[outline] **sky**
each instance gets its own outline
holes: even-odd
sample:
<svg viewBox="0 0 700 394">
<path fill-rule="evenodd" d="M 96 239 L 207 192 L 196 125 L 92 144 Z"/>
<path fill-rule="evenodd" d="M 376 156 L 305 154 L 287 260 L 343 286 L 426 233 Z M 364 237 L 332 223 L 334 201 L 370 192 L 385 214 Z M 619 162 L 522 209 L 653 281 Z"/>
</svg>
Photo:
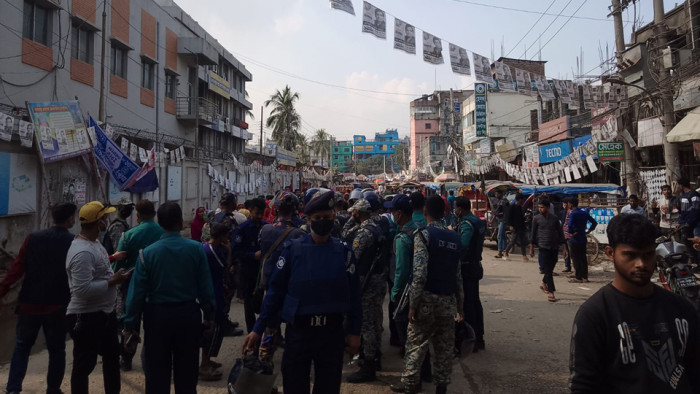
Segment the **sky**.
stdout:
<svg viewBox="0 0 700 394">
<path fill-rule="evenodd" d="M 253 106 L 254 120 L 248 119 L 256 142 L 260 126 L 260 108 L 270 96 L 287 85 L 300 95 L 297 108 L 302 120 L 302 133 L 309 136 L 322 127 L 338 140 L 350 140 L 355 133 L 374 138 L 374 133 L 396 128 L 402 137 L 410 134 L 409 102 L 435 90 L 473 89 L 474 78 L 452 73 L 449 63 L 448 42 L 492 59 L 492 48 L 495 57 L 525 58 L 538 60 L 538 48 L 542 45 L 541 60 L 546 60 L 546 73 L 549 78 L 571 79 L 577 68 L 577 56 L 584 50 L 583 71 L 588 74 L 600 74 L 600 49 L 613 57 L 615 47 L 612 17 L 608 17 L 610 0 L 374 0 L 370 3 L 387 12 L 387 39 L 383 40 L 362 32 L 362 0 L 352 0 L 356 16 L 330 8 L 328 0 L 176 0 L 177 4 L 193 18 L 251 71 L 254 80 L 246 85 Z M 416 27 L 417 55 L 412 55 L 393 49 L 394 16 Z M 434 65 L 422 61 L 422 30 L 442 38 L 446 64 Z M 635 17 L 644 25 L 653 20 L 652 0 L 639 0 Z M 630 39 L 635 15 L 631 6 L 624 14 L 626 41 Z M 272 132 L 265 127 L 266 140 Z M 667 0 L 666 10 L 675 5 Z M 262 118 L 267 118 L 269 111 L 267 107 Z"/>
</svg>

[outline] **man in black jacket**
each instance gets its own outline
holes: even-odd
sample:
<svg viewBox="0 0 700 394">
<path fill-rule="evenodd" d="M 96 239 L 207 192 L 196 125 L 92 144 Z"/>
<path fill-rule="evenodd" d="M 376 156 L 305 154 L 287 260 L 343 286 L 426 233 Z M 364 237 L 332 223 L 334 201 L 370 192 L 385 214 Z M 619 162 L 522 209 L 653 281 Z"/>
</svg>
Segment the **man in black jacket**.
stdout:
<svg viewBox="0 0 700 394">
<path fill-rule="evenodd" d="M 528 261 L 526 250 L 528 244 L 528 240 L 526 232 L 525 216 L 523 208 L 524 198 L 522 194 L 518 193 L 515 197 L 515 203 L 511 205 L 506 212 L 505 219 L 507 228 L 514 233 L 514 237 L 509 241 L 505 251 L 504 257 L 507 258 L 509 256 L 509 252 L 515 248 L 515 244 L 518 243 L 521 249 L 522 257 L 524 262 Z"/>
<path fill-rule="evenodd" d="M 70 299 L 70 294 L 65 266 L 66 255 L 74 237 L 68 230 L 74 225 L 77 206 L 71 203 L 64 203 L 53 207 L 52 214 L 55 225 L 49 229 L 33 233 L 27 236 L 5 279 L 0 284 L 0 299 L 7 294 L 11 286 L 24 276 L 24 280 L 19 296 L 17 308 L 18 319 L 16 331 L 16 344 L 12 358 L 6 390 L 9 394 L 21 392 L 23 379 L 26 373 L 31 349 L 38 335 L 39 330 L 43 328 L 49 355 L 49 362 L 47 374 L 47 394 L 59 393 L 65 369 L 66 307 Z"/>
</svg>

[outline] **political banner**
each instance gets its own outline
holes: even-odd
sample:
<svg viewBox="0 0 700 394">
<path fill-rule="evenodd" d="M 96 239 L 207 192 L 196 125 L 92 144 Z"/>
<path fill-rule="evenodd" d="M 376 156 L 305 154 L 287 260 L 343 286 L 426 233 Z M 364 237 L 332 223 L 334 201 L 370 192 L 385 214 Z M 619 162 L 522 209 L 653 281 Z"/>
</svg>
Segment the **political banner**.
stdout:
<svg viewBox="0 0 700 394">
<path fill-rule="evenodd" d="M 556 90 L 559 97 L 560 101 L 566 104 L 571 104 L 572 101 L 567 88 L 566 85 L 566 81 L 556 79 L 552 79 Z"/>
<path fill-rule="evenodd" d="M 33 155 L 9 153 L 2 152 L 0 155 L 0 216 L 31 213 L 36 211 L 38 175 L 36 157 Z"/>
<path fill-rule="evenodd" d="M 554 100 L 555 98 L 554 93 L 545 76 L 533 74 L 533 78 L 535 85 L 542 100 Z"/>
<path fill-rule="evenodd" d="M 19 129 L 20 143 L 22 147 L 31 148 L 33 144 L 34 132 L 34 125 L 30 122 L 26 122 L 20 119 L 19 125 Z"/>
<path fill-rule="evenodd" d="M 140 167 L 132 160 L 110 139 L 106 135 L 96 122 L 90 116 L 89 121 L 89 126 L 95 129 L 96 143 L 94 147 L 94 153 L 96 158 L 107 171 L 118 186 L 122 191 L 128 183 L 134 176 L 139 171 Z"/>
<path fill-rule="evenodd" d="M 579 88 L 578 84 L 576 84 L 572 81 L 568 80 L 566 81 L 565 82 L 567 91 L 571 100 L 570 107 L 573 107 L 578 108 L 579 106 L 579 99 L 580 101 L 579 92 Z"/>
<path fill-rule="evenodd" d="M 362 32 L 371 34 L 381 39 L 386 39 L 386 16 L 384 11 L 365 1 L 363 7 L 363 21 Z"/>
<path fill-rule="evenodd" d="M 14 127 L 14 118 L 11 116 L 0 112 L 0 139 L 6 141 L 11 141 Z"/>
<path fill-rule="evenodd" d="M 411 54 L 416 54 L 416 46 L 415 27 L 395 17 L 394 44 L 394 48 L 405 52 Z"/>
<path fill-rule="evenodd" d="M 444 62 L 442 51 L 442 42 L 440 38 L 426 32 L 423 32 L 423 59 L 427 62 L 433 64 L 443 64 Z"/>
<path fill-rule="evenodd" d="M 91 148 L 79 102 L 74 101 L 27 103 L 27 107 L 36 132 L 41 157 L 44 162 L 54 162 L 81 155 L 89 152 Z"/>
<path fill-rule="evenodd" d="M 509 66 L 504 63 L 500 62 L 494 62 L 499 88 L 502 91 L 515 91 L 515 87 L 513 81 L 513 77 Z"/>
<path fill-rule="evenodd" d="M 489 84 L 495 84 L 491 70 L 491 65 L 489 59 L 476 53 L 473 53 L 474 67 L 474 71 L 476 80 L 488 83 Z"/>
<path fill-rule="evenodd" d="M 330 8 L 346 12 L 354 16 L 355 14 L 353 4 L 351 0 L 330 0 Z"/>
<path fill-rule="evenodd" d="M 532 96 L 532 83 L 530 73 L 527 71 L 515 68 L 515 72 L 516 76 L 517 89 L 519 93 L 528 96 Z"/>
<path fill-rule="evenodd" d="M 450 58 L 452 71 L 455 73 L 465 75 L 471 75 L 471 66 L 467 51 L 463 48 L 451 43 L 449 45 Z"/>
</svg>

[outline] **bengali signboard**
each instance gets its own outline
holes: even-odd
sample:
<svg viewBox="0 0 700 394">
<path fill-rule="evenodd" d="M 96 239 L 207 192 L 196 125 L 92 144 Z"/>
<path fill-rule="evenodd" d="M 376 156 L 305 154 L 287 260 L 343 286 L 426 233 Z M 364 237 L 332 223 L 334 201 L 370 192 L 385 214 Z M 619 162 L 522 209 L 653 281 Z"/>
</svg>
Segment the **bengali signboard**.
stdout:
<svg viewBox="0 0 700 394">
<path fill-rule="evenodd" d="M 78 100 L 77 101 L 26 103 L 36 133 L 39 151 L 44 162 L 54 162 L 81 155 L 90 152 L 91 146 Z"/>
<path fill-rule="evenodd" d="M 600 162 L 620 161 L 624 161 L 625 157 L 624 144 L 621 142 L 598 142 L 597 145 L 598 157 Z"/>
<path fill-rule="evenodd" d="M 475 113 L 476 137 L 482 137 L 486 136 L 487 130 L 487 120 L 486 91 L 486 83 L 475 83 Z"/>
<path fill-rule="evenodd" d="M 230 98 L 230 83 L 225 79 L 214 72 L 215 71 L 209 70 L 209 84 L 208 88 L 213 92 L 225 98 Z"/>
</svg>

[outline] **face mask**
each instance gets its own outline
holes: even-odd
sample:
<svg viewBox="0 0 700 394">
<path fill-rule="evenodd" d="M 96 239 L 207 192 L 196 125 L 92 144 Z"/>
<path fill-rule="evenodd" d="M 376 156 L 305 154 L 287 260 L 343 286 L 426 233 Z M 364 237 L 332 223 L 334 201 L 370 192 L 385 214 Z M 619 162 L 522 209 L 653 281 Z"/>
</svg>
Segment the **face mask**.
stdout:
<svg viewBox="0 0 700 394">
<path fill-rule="evenodd" d="M 394 215 L 392 213 L 389 218 L 391 219 L 389 220 L 393 223 L 396 223 L 396 220 Z"/>
<path fill-rule="evenodd" d="M 323 219 L 319 220 L 312 220 L 310 225 L 312 232 L 321 237 L 329 235 L 333 228 L 334 224 L 334 220 L 330 219 Z"/>
</svg>

